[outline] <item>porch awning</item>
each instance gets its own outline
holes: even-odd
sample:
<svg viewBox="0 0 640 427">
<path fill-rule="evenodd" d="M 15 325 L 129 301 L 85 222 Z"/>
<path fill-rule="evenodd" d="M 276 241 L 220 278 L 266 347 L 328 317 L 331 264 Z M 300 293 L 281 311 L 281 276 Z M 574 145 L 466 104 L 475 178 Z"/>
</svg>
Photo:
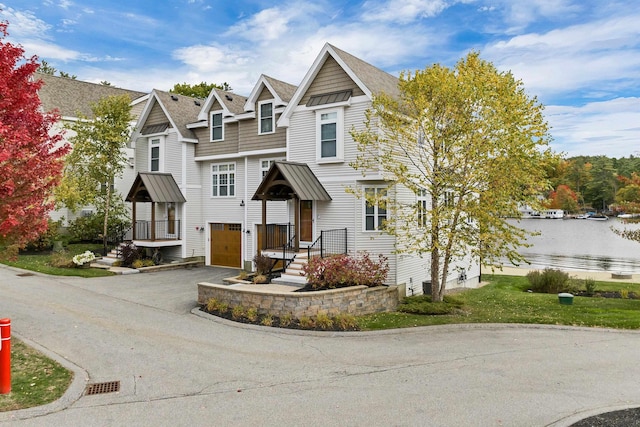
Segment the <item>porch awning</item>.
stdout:
<svg viewBox="0 0 640 427">
<path fill-rule="evenodd" d="M 135 202 L 180 203 L 187 202 L 172 175 L 168 173 L 146 172 L 139 172 L 126 198 L 126 201 Z"/>
<path fill-rule="evenodd" d="M 274 162 L 267 174 L 257 189 L 252 200 L 287 200 L 296 197 L 300 200 L 330 201 L 332 199 L 328 193 L 311 170 L 307 164 L 282 161 Z"/>
</svg>

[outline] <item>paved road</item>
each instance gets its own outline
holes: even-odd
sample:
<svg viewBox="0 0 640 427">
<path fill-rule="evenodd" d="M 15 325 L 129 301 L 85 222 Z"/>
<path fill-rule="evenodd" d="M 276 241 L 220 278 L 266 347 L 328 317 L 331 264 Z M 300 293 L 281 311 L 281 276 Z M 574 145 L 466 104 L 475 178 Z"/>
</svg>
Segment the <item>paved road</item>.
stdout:
<svg viewBox="0 0 640 427">
<path fill-rule="evenodd" d="M 25 426 L 110 426 L 253 425 L 304 426 L 528 426 L 565 425 L 599 411 L 640 405 L 640 333 L 591 329 L 494 325 L 428 327 L 378 333 L 308 333 L 238 325 L 194 314 L 197 281 L 217 281 L 230 272 L 207 268 L 92 279 L 42 276 L 19 277 L 15 269 L 0 267 L 0 317 L 12 318 L 13 332 L 79 369 L 75 383 L 62 401 L 45 408 L 0 414 L 0 425 Z M 87 381 L 91 383 L 121 380 L 121 392 L 81 397 Z"/>
</svg>

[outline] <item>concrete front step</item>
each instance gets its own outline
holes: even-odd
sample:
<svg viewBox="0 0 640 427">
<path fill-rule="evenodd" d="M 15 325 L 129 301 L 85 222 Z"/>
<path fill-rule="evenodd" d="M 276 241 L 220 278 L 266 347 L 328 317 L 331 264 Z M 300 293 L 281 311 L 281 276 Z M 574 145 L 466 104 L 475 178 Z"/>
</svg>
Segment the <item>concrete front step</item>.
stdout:
<svg viewBox="0 0 640 427">
<path fill-rule="evenodd" d="M 109 255 L 106 256 L 96 260 L 95 263 L 98 264 L 109 265 L 109 266 L 113 265 L 116 261 L 119 261 L 119 259 L 114 257 L 112 257 Z"/>
<path fill-rule="evenodd" d="M 285 284 L 302 286 L 306 285 L 306 277 L 302 276 L 291 275 L 289 274 L 283 273 L 280 277 L 272 279 L 272 283 L 279 284 Z"/>
</svg>

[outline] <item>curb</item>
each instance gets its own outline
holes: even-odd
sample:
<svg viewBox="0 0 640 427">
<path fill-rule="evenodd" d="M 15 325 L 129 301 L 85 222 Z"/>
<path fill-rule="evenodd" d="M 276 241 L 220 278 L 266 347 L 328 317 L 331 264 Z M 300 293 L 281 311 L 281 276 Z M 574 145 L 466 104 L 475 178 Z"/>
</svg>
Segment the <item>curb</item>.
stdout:
<svg viewBox="0 0 640 427">
<path fill-rule="evenodd" d="M 81 398 L 89 379 L 88 373 L 82 368 L 63 357 L 32 341 L 17 334 L 13 333 L 12 336 L 14 336 L 27 345 L 33 348 L 58 363 L 65 368 L 73 372 L 73 378 L 70 385 L 61 398 L 53 402 L 44 405 L 12 411 L 0 412 L 0 422 L 22 420 L 46 415 L 66 409 Z"/>
</svg>

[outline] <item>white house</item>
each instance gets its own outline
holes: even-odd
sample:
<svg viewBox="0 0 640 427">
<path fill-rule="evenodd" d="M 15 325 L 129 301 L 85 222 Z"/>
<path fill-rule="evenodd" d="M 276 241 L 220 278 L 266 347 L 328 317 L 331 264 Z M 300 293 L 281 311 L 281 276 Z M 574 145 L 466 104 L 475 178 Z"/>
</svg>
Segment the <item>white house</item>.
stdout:
<svg viewBox="0 0 640 427">
<path fill-rule="evenodd" d="M 349 130 L 364 128 L 365 113 L 376 93 L 398 94 L 397 78 L 331 45 L 325 44 L 298 87 L 262 75 L 248 97 L 216 89 L 203 101 L 153 90 L 142 113 L 134 139 L 137 177 L 127 199 L 135 203 L 138 236 L 132 236 L 138 245 L 161 248 L 167 258 L 202 257 L 207 265 L 220 265 L 250 269 L 253 256 L 266 248 L 273 257 L 288 258 L 311 246 L 314 253 L 367 252 L 388 256 L 390 266 L 388 283 L 406 284 L 407 294 L 422 293 L 422 282 L 430 279 L 428 257 L 394 254 L 395 237 L 378 230 L 389 213 L 378 206 L 372 206 L 346 191 L 347 186 L 357 190 L 379 192 L 389 186 L 380 175 L 363 175 L 349 166 L 359 152 Z M 452 267 L 447 287 L 475 287 L 479 282 L 480 269 L 477 262 L 466 260 Z M 404 188 L 392 187 L 386 197 L 418 202 L 418 196 Z M 167 221 L 177 221 L 170 233 L 164 231 Z M 153 239 L 149 232 L 143 230 L 154 229 Z"/>
</svg>

